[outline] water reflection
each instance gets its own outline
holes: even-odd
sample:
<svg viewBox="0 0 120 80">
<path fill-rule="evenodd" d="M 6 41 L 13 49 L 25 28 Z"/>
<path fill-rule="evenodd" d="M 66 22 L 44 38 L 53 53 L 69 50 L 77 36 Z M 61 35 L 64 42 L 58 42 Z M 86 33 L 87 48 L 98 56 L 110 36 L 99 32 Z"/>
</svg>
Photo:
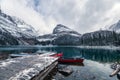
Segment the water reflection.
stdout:
<svg viewBox="0 0 120 80">
<path fill-rule="evenodd" d="M 91 60 L 104 63 L 120 61 L 120 51 L 118 50 L 111 50 L 95 49 L 83 49 L 76 47 L 33 47 L 35 46 L 31 47 L 26 47 L 16 46 L 18 47 L 13 46 L 11 47 L 0 48 L 0 59 L 4 59 L 9 58 L 9 54 L 13 54 L 26 53 L 33 54 L 37 53 L 38 50 L 40 52 L 45 51 L 50 51 L 58 53 L 63 52 L 64 54 L 64 58 L 75 57 L 80 57 L 84 58 L 88 60 Z"/>
<path fill-rule="evenodd" d="M 62 66 L 64 64 L 70 66 L 68 65 L 73 66 L 84 66 L 84 63 L 62 63 Z M 61 65 L 61 64 L 60 63 L 60 65 Z"/>
<path fill-rule="evenodd" d="M 86 59 L 96 61 L 105 63 L 108 62 L 113 62 L 120 61 L 120 51 L 118 50 L 110 50 L 96 49 L 84 49 L 73 47 L 47 47 L 45 48 L 45 47 L 41 49 L 43 50 L 50 51 L 54 51 L 55 52 L 56 50 L 57 53 L 61 52 L 65 53 L 64 54 L 65 59 L 67 56 L 67 58 L 70 57 L 82 57 Z"/>
</svg>

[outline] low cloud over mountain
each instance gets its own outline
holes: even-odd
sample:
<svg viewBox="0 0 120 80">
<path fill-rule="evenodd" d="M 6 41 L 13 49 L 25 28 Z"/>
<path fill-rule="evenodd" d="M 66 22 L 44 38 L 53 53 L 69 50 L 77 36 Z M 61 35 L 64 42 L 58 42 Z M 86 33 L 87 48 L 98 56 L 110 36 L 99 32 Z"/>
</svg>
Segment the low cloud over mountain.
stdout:
<svg viewBox="0 0 120 80">
<path fill-rule="evenodd" d="M 107 28 L 112 24 L 116 22 L 120 19 L 120 0 L 82 0 L 0 0 L 0 4 L 3 11 L 8 14 L 14 16 L 16 16 L 23 20 L 27 23 L 31 25 L 41 34 L 45 34 L 52 33 L 52 31 L 57 24 L 63 24 L 67 26 L 69 26 L 69 28 L 73 29 L 80 33 L 83 33 L 95 31 L 105 27 L 106 25 L 107 27 Z"/>
</svg>

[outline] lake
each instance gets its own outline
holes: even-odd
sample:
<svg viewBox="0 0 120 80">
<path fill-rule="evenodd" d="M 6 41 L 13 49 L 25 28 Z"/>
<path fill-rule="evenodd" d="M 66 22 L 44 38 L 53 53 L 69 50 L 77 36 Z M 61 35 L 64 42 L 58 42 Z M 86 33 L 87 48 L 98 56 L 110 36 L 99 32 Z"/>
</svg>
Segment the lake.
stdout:
<svg viewBox="0 0 120 80">
<path fill-rule="evenodd" d="M 67 58 L 75 58 L 75 57 L 79 58 L 83 58 L 85 59 L 83 63 L 84 64 L 75 65 L 77 64 L 73 65 L 74 64 L 70 65 L 66 65 L 73 70 L 73 73 L 68 76 L 65 76 L 58 72 L 54 72 L 56 73 L 50 77 L 51 79 L 56 80 L 117 80 L 117 78 L 116 76 L 112 77 L 109 77 L 110 73 L 111 75 L 112 69 L 111 70 L 110 66 L 112 63 L 120 61 L 120 50 L 110 50 L 100 49 L 96 49 L 82 48 L 73 46 L 69 47 L 71 46 L 58 46 L 60 47 L 56 46 L 1 46 L 0 49 L 0 60 L 4 60 L 12 57 L 10 56 L 13 54 L 21 55 L 21 53 L 25 53 L 32 54 L 32 55 L 36 54 L 40 52 L 47 51 L 55 52 L 59 53 L 61 52 L 65 55 L 62 57 Z"/>
</svg>

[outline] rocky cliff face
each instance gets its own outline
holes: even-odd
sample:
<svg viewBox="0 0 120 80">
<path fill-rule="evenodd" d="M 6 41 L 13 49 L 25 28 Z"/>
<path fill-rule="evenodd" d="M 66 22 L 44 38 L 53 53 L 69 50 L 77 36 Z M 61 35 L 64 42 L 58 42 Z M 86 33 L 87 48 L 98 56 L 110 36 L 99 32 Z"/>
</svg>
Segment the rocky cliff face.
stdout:
<svg viewBox="0 0 120 80">
<path fill-rule="evenodd" d="M 14 45 L 29 44 L 35 44 L 37 40 L 35 39 L 36 37 L 36 32 L 33 27 L 27 24 L 23 21 L 18 18 L 10 16 L 4 13 L 3 14 L 1 10 L 0 13 L 0 45 Z"/>
<path fill-rule="evenodd" d="M 119 40 L 119 34 L 115 33 L 117 32 L 105 30 L 99 30 L 101 31 L 97 31 L 89 33 L 83 34 L 81 38 L 81 45 L 85 45 L 94 46 L 98 46 L 111 45 L 120 45 L 119 42 L 120 38 Z"/>
</svg>

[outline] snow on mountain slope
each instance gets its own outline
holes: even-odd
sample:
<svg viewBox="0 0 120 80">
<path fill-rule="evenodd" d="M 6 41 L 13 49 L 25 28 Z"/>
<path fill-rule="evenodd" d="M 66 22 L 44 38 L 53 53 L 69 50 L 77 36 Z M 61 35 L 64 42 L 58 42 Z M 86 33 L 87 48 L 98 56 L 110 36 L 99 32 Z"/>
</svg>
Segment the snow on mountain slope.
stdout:
<svg viewBox="0 0 120 80">
<path fill-rule="evenodd" d="M 28 38 L 32 38 L 36 37 L 37 33 L 33 27 L 27 24 L 23 21 L 15 17 L 12 17 L 1 12 L 0 15 L 0 29 L 2 32 L 6 32 L 9 33 L 15 37 L 20 38 L 21 37 Z"/>
<path fill-rule="evenodd" d="M 53 34 L 49 34 L 41 36 L 40 35 L 38 39 L 40 42 L 40 44 L 47 45 L 51 44 L 54 45 L 83 45 L 96 46 L 111 45 L 120 45 L 119 43 L 120 43 L 119 39 L 120 40 L 119 34 L 115 33 L 117 32 L 106 30 L 100 30 L 93 32 L 82 34 L 82 35 L 75 31 L 71 29 L 70 29 L 67 27 L 63 25 L 60 24 L 56 26 L 53 31 Z"/>
<path fill-rule="evenodd" d="M 45 45 L 49 44 L 58 45 L 78 45 L 79 44 L 80 36 L 82 35 L 77 32 L 61 24 L 59 24 L 54 28 L 53 33 L 54 34 L 49 34 L 41 36 L 39 36 L 38 40 L 39 40 L 41 44 Z"/>
<path fill-rule="evenodd" d="M 68 32 L 73 31 L 73 30 L 61 24 L 58 24 L 53 31 L 54 35 L 56 33 L 62 32 L 66 32 L 67 31 Z"/>
<path fill-rule="evenodd" d="M 38 35 L 34 28 L 30 25 L 26 24 L 25 22 L 18 18 L 12 16 L 6 15 L 8 14 L 2 13 L 0 10 L 0 45 L 27 45 L 32 44 L 32 45 L 37 43 L 38 41 L 37 42 L 36 38 Z"/>
<path fill-rule="evenodd" d="M 30 38 L 31 36 L 31 38 L 39 36 L 38 35 L 36 30 L 35 32 L 35 30 L 32 26 L 27 24 L 23 21 L 15 17 L 13 17 L 14 22 L 16 23 L 18 28 L 20 28 L 21 32 L 20 30 L 19 33 L 23 32 L 21 33 L 25 36 L 23 37 L 27 37 Z"/>
<path fill-rule="evenodd" d="M 64 33 L 70 33 L 72 35 L 79 36 L 81 35 L 77 32 L 61 24 L 59 24 L 54 28 L 53 33 L 53 34 Z"/>
<path fill-rule="evenodd" d="M 118 22 L 114 24 L 109 27 L 109 30 L 116 31 L 114 32 L 120 33 L 120 19 Z"/>
</svg>

